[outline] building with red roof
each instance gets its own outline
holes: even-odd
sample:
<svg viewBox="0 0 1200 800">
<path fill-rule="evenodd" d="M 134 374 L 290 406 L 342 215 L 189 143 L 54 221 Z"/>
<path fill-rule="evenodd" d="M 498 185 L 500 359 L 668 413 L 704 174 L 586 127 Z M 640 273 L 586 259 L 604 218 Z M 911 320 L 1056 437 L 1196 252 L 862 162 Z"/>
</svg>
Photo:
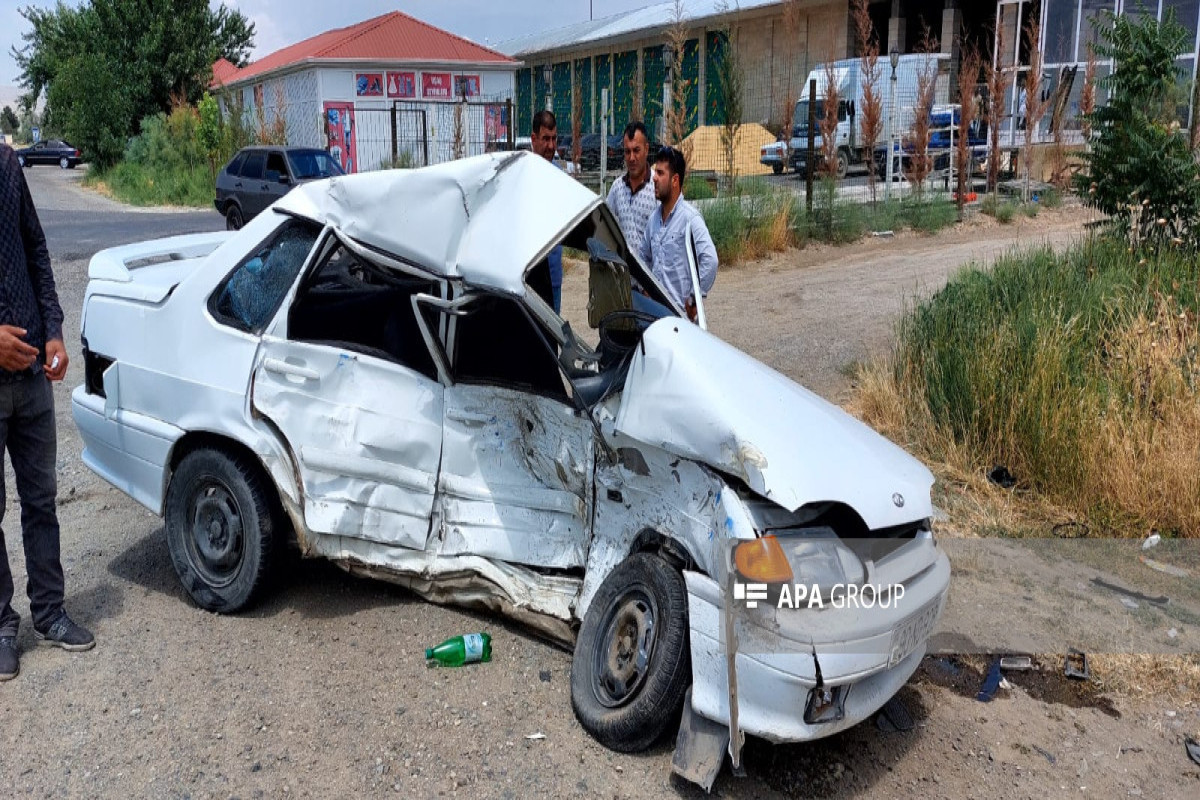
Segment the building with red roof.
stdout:
<svg viewBox="0 0 1200 800">
<path fill-rule="evenodd" d="M 347 27 L 328 31 L 283 48 L 240 68 L 223 58 L 213 65 L 212 88 L 221 95 L 227 112 L 240 108 L 248 124 L 264 138 L 285 138 L 287 144 L 329 148 L 349 173 L 402 163 L 418 166 L 485 151 L 489 143 L 509 137 L 509 117 L 519 61 L 402 13 L 392 12 Z"/>
</svg>

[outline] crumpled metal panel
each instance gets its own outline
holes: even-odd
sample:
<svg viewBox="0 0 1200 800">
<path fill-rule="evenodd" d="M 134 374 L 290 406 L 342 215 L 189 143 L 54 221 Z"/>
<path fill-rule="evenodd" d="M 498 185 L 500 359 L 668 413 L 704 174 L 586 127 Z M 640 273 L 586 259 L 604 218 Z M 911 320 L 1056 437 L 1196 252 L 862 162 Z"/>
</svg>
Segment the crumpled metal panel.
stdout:
<svg viewBox="0 0 1200 800">
<path fill-rule="evenodd" d="M 850 505 L 873 530 L 925 518 L 932 514 L 930 491 L 934 477 L 918 460 L 845 412 L 716 337 L 680 319 L 662 319 L 650 326 L 635 353 L 615 420 L 616 431 L 685 458 L 697 460 L 744 481 L 754 492 L 792 512 L 809 502 L 836 501 Z"/>
<path fill-rule="evenodd" d="M 388 170 L 335 177 L 298 186 L 274 204 L 274 208 L 336 227 L 341 233 L 422 266 L 443 277 L 459 276 L 474 284 L 521 296 L 525 293 L 524 274 L 568 228 L 604 202 L 602 198 L 537 155 L 521 152 L 482 155 L 416 170 Z"/>
<path fill-rule="evenodd" d="M 568 646 L 573 643 L 577 627 L 573 610 L 580 584 L 579 578 L 545 574 L 521 566 L 473 556 L 448 556 L 384 546 L 361 539 L 333 536 L 317 536 L 312 541 L 311 554 L 328 558 L 354 574 L 364 575 L 403 585 L 432 602 L 492 610 L 521 622 L 555 641 Z"/>
<path fill-rule="evenodd" d="M 299 464 L 304 490 L 304 521 L 313 533 L 352 536 L 388 545 L 423 550 L 428 539 L 441 446 L 442 386 L 390 362 L 320 345 L 264 339 L 260 364 L 255 373 L 253 399 L 255 408 L 279 427 Z"/>
<path fill-rule="evenodd" d="M 584 566 L 589 532 L 594 432 L 591 422 L 559 401 L 501 387 L 458 384 L 445 391 L 444 437 L 437 500 L 441 525 L 439 551 L 445 555 L 471 554 L 540 567 L 571 568 Z"/>
</svg>

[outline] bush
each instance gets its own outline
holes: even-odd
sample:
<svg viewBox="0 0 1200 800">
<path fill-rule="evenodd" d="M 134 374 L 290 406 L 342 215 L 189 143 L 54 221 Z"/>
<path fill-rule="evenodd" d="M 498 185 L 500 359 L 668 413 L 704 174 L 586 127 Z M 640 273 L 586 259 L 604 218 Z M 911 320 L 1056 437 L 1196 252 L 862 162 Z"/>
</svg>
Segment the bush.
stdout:
<svg viewBox="0 0 1200 800">
<path fill-rule="evenodd" d="M 1086 202 L 1111 217 L 1111 231 L 1130 238 L 1133 243 L 1196 243 L 1195 223 L 1200 213 L 1200 170 L 1187 135 L 1177 121 L 1177 107 L 1187 101 L 1184 84 L 1180 79 L 1177 58 L 1192 48 L 1190 37 L 1171 10 L 1160 24 L 1153 15 L 1115 16 L 1107 12 L 1102 24 L 1095 25 L 1102 41 L 1095 47 L 1098 57 L 1114 59 L 1114 71 L 1099 82 L 1109 92 L 1109 102 L 1099 107 L 1088 117 L 1095 134 L 1084 159 L 1089 170 L 1077 177 L 1077 189 Z"/>
<path fill-rule="evenodd" d="M 1171 251 L 1145 257 L 1129 252 L 1124 244 L 1099 238 L 1060 256 L 1046 248 L 1004 257 L 990 271 L 968 269 L 902 319 L 890 366 L 883 378 L 889 397 L 871 399 L 868 409 L 903 409 L 895 436 L 920 443 L 930 460 L 956 459 L 955 468 L 979 474 L 994 464 L 1005 464 L 1026 488 L 1074 513 L 1102 520 L 1200 536 L 1200 394 L 1200 305 L 1193 256 Z"/>
<path fill-rule="evenodd" d="M 683 189 L 683 196 L 689 200 L 696 200 L 711 199 L 717 195 L 707 180 L 695 175 L 691 175 L 686 178 Z"/>
</svg>

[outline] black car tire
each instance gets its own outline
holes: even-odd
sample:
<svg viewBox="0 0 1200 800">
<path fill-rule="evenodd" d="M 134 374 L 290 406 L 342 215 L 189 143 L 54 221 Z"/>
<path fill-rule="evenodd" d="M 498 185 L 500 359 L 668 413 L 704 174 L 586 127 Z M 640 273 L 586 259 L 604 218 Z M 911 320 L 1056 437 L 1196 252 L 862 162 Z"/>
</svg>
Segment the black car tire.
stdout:
<svg viewBox="0 0 1200 800">
<path fill-rule="evenodd" d="M 837 169 L 836 176 L 838 180 L 843 180 L 847 176 L 849 165 L 849 154 L 844 150 L 839 150 L 837 154 Z"/>
<path fill-rule="evenodd" d="M 59 165 L 61 169 L 65 170 L 71 167 L 70 159 L 64 156 L 59 159 Z"/>
<path fill-rule="evenodd" d="M 244 221 L 240 207 L 235 202 L 230 202 L 226 207 L 225 218 L 226 216 L 226 229 L 232 231 L 240 230 L 244 223 Z"/>
<path fill-rule="evenodd" d="M 281 509 L 260 467 L 246 458 L 217 449 L 201 448 L 186 455 L 175 470 L 168 488 L 165 506 L 166 535 L 172 563 L 188 595 L 199 607 L 216 612 L 235 612 L 249 605 L 267 580 L 276 557 L 284 525 Z"/>
<path fill-rule="evenodd" d="M 619 564 L 602 582 L 587 611 L 577 639 L 570 677 L 572 706 L 582 727 L 603 745 L 618 752 L 638 752 L 649 748 L 676 724 L 691 678 L 686 589 L 682 574 L 656 555 L 639 552 Z"/>
<path fill-rule="evenodd" d="M 23 168 L 28 166 L 26 158 L 24 155 L 18 155 L 17 157 L 19 165 Z"/>
<path fill-rule="evenodd" d="M 784 169 L 783 164 L 777 163 L 772 165 L 772 170 L 775 175 L 779 175 L 783 173 Z"/>
</svg>

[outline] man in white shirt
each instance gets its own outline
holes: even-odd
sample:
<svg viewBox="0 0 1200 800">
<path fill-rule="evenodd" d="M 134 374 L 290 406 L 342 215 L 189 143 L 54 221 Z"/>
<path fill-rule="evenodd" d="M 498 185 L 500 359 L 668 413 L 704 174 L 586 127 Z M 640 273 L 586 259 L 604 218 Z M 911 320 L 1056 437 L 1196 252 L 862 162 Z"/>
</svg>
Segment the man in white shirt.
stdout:
<svg viewBox="0 0 1200 800">
<path fill-rule="evenodd" d="M 636 121 L 626 125 L 622 142 L 626 171 L 611 187 L 606 202 L 619 223 L 630 252 L 640 255 L 647 222 L 658 206 L 649 172 L 649 140 L 644 123 Z"/>
<path fill-rule="evenodd" d="M 683 307 L 692 321 L 696 320 L 696 289 L 692 280 L 687 254 L 687 238 L 690 232 L 696 256 L 701 296 L 705 296 L 714 284 L 718 267 L 718 258 L 715 246 L 701 214 L 680 195 L 687 167 L 683 154 L 675 148 L 665 147 L 655 156 L 652 177 L 656 196 L 660 203 L 658 210 L 650 216 L 639 256 L 679 307 Z"/>
</svg>

